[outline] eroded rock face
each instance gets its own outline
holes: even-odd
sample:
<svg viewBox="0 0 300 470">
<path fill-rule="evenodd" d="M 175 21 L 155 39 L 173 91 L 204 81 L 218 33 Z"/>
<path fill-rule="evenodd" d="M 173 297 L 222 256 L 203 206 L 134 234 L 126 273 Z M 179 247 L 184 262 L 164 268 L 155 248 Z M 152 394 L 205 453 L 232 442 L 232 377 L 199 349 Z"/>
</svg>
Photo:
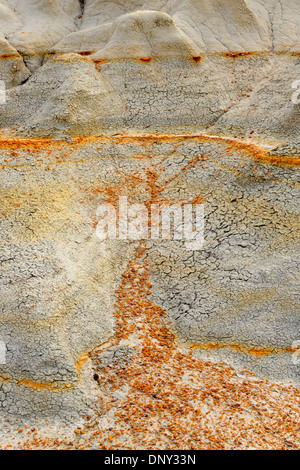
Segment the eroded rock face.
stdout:
<svg viewBox="0 0 300 470">
<path fill-rule="evenodd" d="M 167 312 L 178 346 L 192 349 L 201 357 L 210 352 L 216 360 L 223 359 L 272 379 L 300 381 L 298 366 L 292 363 L 292 343 L 298 339 L 299 319 L 299 106 L 293 86 L 300 79 L 299 4 L 296 0 L 168 1 L 65 1 L 9 0 L 0 2 L 0 78 L 6 86 L 5 103 L 0 104 L 1 149 L 1 289 L 0 340 L 7 345 L 6 363 L 0 365 L 1 385 L 0 400 L 2 412 L 34 418 L 45 415 L 71 417 L 88 410 L 93 399 L 89 352 L 101 344 L 130 349 L 134 343 L 118 337 L 114 314 L 115 293 L 127 264 L 141 242 L 126 240 L 100 241 L 96 234 L 96 208 L 103 202 L 118 206 L 118 197 L 126 195 L 130 203 L 189 202 L 200 199 L 205 205 L 205 244 L 201 250 L 189 251 L 182 241 L 147 242 L 145 256 L 150 265 L 153 301 Z"/>
</svg>

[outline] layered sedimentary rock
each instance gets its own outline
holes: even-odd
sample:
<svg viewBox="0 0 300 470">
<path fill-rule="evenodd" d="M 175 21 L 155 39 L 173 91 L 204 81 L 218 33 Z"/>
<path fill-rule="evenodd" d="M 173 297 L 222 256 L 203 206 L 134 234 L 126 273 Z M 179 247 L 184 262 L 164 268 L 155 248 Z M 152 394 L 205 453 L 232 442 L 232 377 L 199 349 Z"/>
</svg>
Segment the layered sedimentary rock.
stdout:
<svg viewBox="0 0 300 470">
<path fill-rule="evenodd" d="M 9 0 L 0 2 L 0 77 L 6 88 L 5 103 L 0 105 L 1 149 L 1 291 L 0 340 L 7 346 L 6 363 L 0 366 L 1 384 L 0 400 L 2 413 L 11 415 L 72 417 L 89 409 L 93 400 L 92 349 L 135 348 L 137 336 L 120 338 L 120 326 L 116 320 L 115 293 L 140 242 L 128 240 L 100 241 L 96 234 L 97 208 L 103 202 L 118 208 L 119 196 L 128 196 L 128 204 L 181 203 L 202 202 L 205 212 L 205 242 L 201 250 L 189 251 L 183 241 L 147 241 L 144 256 L 150 269 L 152 301 L 166 312 L 177 347 L 193 351 L 195 356 L 226 360 L 238 368 L 246 367 L 261 376 L 280 381 L 292 379 L 299 384 L 299 366 L 292 361 L 293 343 L 299 339 L 299 108 L 296 83 L 300 78 L 300 5 L 296 0 L 158 1 L 65 1 Z"/>
</svg>

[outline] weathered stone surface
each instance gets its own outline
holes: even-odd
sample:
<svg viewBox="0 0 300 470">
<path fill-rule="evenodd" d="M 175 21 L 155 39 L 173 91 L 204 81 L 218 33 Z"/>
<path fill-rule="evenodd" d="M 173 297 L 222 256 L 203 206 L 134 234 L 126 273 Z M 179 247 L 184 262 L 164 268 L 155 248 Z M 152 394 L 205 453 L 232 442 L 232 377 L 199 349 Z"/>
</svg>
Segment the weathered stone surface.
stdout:
<svg viewBox="0 0 300 470">
<path fill-rule="evenodd" d="M 6 85 L 6 102 L 0 105 L 1 244 L 0 259 L 1 287 L 0 338 L 7 346 L 6 364 L 0 365 L 0 408 L 3 415 L 22 416 L 34 422 L 40 416 L 71 418 L 89 411 L 94 398 L 90 352 L 100 345 L 118 355 L 135 344 L 118 341 L 118 326 L 114 314 L 115 292 L 139 242 L 120 240 L 101 241 L 96 237 L 97 209 L 101 202 L 117 205 L 119 196 L 128 196 L 129 203 L 190 202 L 200 197 L 205 206 L 205 243 L 201 251 L 188 251 L 181 241 L 147 242 L 145 256 L 149 264 L 152 285 L 152 301 L 166 311 L 178 346 L 204 358 L 209 353 L 216 361 L 225 359 L 239 369 L 246 367 L 260 376 L 274 380 L 299 382 L 299 367 L 291 362 L 292 344 L 299 336 L 299 105 L 294 101 L 292 84 L 300 78 L 300 5 L 296 0 L 168 1 L 63 1 L 9 0 L 0 2 L 0 78 Z"/>
</svg>

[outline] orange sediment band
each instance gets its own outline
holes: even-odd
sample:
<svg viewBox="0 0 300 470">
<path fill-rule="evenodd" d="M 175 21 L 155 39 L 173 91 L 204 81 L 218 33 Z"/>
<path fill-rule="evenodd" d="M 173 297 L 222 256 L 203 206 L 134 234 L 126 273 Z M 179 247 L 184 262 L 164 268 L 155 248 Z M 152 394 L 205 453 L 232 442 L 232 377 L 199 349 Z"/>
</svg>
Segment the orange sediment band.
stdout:
<svg viewBox="0 0 300 470">
<path fill-rule="evenodd" d="M 68 54 L 77 54 L 83 56 L 89 56 L 99 52 L 100 51 L 90 50 L 77 51 L 75 50 L 55 50 L 57 51 L 33 52 L 25 52 L 21 54 L 17 53 L 8 54 L 4 54 L 0 55 L 0 58 L 7 59 L 11 58 L 22 57 L 22 55 L 26 57 L 38 57 L 44 55 L 47 57 L 53 57 Z M 268 54 L 298 56 L 300 55 L 300 51 L 277 51 L 261 50 L 259 51 L 236 51 L 214 52 L 207 54 L 203 52 L 203 55 L 216 56 L 222 56 L 230 58 L 238 58 L 251 56 L 258 55 Z M 124 59 L 107 59 L 110 61 L 122 60 Z M 132 60 L 137 59 L 134 57 L 128 57 L 128 60 Z"/>
<path fill-rule="evenodd" d="M 9 377 L 4 376 L 0 376 L 0 383 L 7 382 L 11 382 L 31 388 L 37 390 L 60 391 L 73 389 L 76 384 L 62 384 L 62 385 L 55 383 L 46 383 L 38 382 L 31 380 L 22 379 L 18 380 L 12 379 Z M 88 361 L 89 357 L 87 353 L 84 353 L 78 360 L 76 364 L 76 368 L 78 375 L 78 382 L 81 378 L 81 369 L 84 363 Z"/>
<path fill-rule="evenodd" d="M 79 380 L 81 377 L 81 369 L 84 363 L 88 361 L 89 359 L 88 354 L 84 353 L 79 359 L 76 364 L 76 368 L 78 373 Z"/>
<path fill-rule="evenodd" d="M 217 344 L 219 343 L 199 344 L 195 343 L 187 346 L 182 346 L 194 350 L 211 350 L 227 348 L 233 349 L 236 351 L 242 352 L 260 357 L 273 354 L 286 353 L 291 353 L 297 350 L 289 347 L 287 348 L 281 348 L 273 347 L 275 348 L 252 347 L 248 347 L 237 344 Z"/>
<path fill-rule="evenodd" d="M 19 385 L 23 385 L 30 388 L 38 390 L 59 391 L 60 391 L 73 388 L 73 385 L 69 384 L 60 385 L 56 384 L 49 384 L 41 383 L 29 380 L 19 380 L 15 382 Z"/>
<path fill-rule="evenodd" d="M 3 54 L 1 55 L 0 56 L 0 60 L 10 59 L 21 58 L 23 57 L 19 54 Z"/>
<path fill-rule="evenodd" d="M 225 57 L 232 58 L 237 58 L 241 57 L 250 56 L 257 54 L 261 54 L 263 52 L 236 52 L 233 51 L 229 52 L 225 52 L 224 55 Z"/>
<path fill-rule="evenodd" d="M 161 141 L 170 142 L 176 142 L 184 140 L 196 140 L 202 142 L 219 142 L 227 146 L 228 149 L 246 153 L 256 160 L 265 163 L 283 166 L 300 166 L 300 156 L 287 156 L 289 155 L 276 156 L 270 155 L 270 151 L 259 145 L 226 136 L 203 134 L 156 134 L 136 135 L 122 134 L 111 136 L 94 136 L 80 137 L 78 136 L 72 137 L 72 142 L 68 142 L 63 140 L 55 140 L 47 138 L 30 138 L 8 137 L 0 138 L 0 148 L 15 150 L 17 149 L 22 150 L 29 151 L 33 149 L 40 150 L 50 147 L 58 147 L 64 145 L 72 146 L 75 145 L 82 145 L 94 142 L 107 142 L 112 141 L 118 143 L 144 143 L 150 142 L 152 143 Z"/>
</svg>

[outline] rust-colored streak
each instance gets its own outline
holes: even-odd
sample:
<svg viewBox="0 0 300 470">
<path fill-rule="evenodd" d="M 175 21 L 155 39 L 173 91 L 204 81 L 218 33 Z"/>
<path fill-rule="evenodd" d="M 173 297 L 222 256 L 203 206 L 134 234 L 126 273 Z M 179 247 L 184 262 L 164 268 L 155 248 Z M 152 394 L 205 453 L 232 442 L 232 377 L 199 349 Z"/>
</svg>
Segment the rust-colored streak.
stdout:
<svg viewBox="0 0 300 470">
<path fill-rule="evenodd" d="M 51 384 L 41 383 L 29 380 L 18 380 L 16 383 L 19 385 L 23 385 L 30 388 L 37 390 L 59 391 L 60 391 L 73 388 L 71 384 L 69 384 L 60 385 L 53 383 Z"/>
<path fill-rule="evenodd" d="M 3 54 L 1 55 L 0 56 L 0 60 L 9 59 L 20 58 L 22 57 L 18 54 Z"/>
<path fill-rule="evenodd" d="M 294 51 L 295 52 L 269 51 L 251 51 L 247 52 L 231 51 L 226 52 L 221 54 L 228 58 L 239 58 L 252 56 L 260 54 L 267 54 L 284 55 L 288 55 L 298 57 L 300 56 L 300 52 Z M 44 53 L 45 57 L 51 58 L 55 56 L 59 56 L 70 53 L 79 55 L 83 56 L 88 56 L 92 55 L 98 51 L 58 51 L 48 51 Z M 15 53 L 16 54 L 4 54 L 0 55 L 0 59 L 20 58 L 21 56 Z M 27 58 L 41 56 L 41 53 L 37 52 L 27 52 L 26 55 Z M 139 59 L 143 62 L 147 62 L 151 61 L 152 57 L 143 57 Z M 191 59 L 197 62 L 201 60 L 201 56 L 195 56 Z M 120 59 L 110 58 L 109 61 L 120 61 L 125 59 Z M 128 58 L 124 60 L 134 60 L 134 58 Z"/>
<path fill-rule="evenodd" d="M 224 55 L 229 58 L 237 58 L 241 57 L 250 56 L 255 54 L 255 52 L 226 52 Z"/>
<path fill-rule="evenodd" d="M 78 373 L 79 379 L 81 376 L 81 369 L 84 363 L 88 361 L 89 359 L 88 354 L 84 353 L 79 359 L 76 364 L 76 368 Z"/>
<path fill-rule="evenodd" d="M 84 56 L 89 56 L 95 53 L 97 51 L 81 51 L 83 52 L 79 52 L 79 55 Z"/>
<path fill-rule="evenodd" d="M 10 138 L 2 138 L 0 141 L 0 148 L 14 150 L 18 149 L 23 150 L 28 150 L 37 149 L 41 150 L 46 147 L 60 145 L 66 143 L 63 141 L 55 141 L 51 139 L 46 138 L 42 139 L 35 139 Z"/>
<path fill-rule="evenodd" d="M 9 377 L 5 376 L 0 376 L 0 383 L 3 382 L 1 383 L 5 382 L 8 382 L 10 380 Z"/>
<path fill-rule="evenodd" d="M 112 141 L 118 143 L 129 143 L 133 142 L 150 143 L 165 141 L 170 142 L 179 142 L 183 140 L 196 140 L 202 142 L 211 142 L 215 141 L 225 145 L 228 150 L 234 150 L 239 152 L 248 154 L 250 157 L 263 163 L 285 166 L 300 166 L 300 156 L 272 156 L 269 151 L 262 147 L 248 142 L 225 136 L 205 134 L 147 134 L 142 136 L 138 135 L 133 135 L 125 134 L 118 136 L 105 136 L 73 137 L 71 143 L 64 141 L 56 141 L 46 138 L 22 139 L 24 138 L 4 138 L 0 139 L 0 148 L 15 150 L 16 149 L 23 150 L 42 149 L 48 147 L 59 147 L 63 145 L 73 146 L 76 145 L 82 145 L 93 142 L 107 142 Z"/>
<path fill-rule="evenodd" d="M 195 343 L 188 346 L 187 347 L 192 350 L 211 350 L 227 348 L 233 349 L 236 351 L 242 352 L 259 357 L 262 357 L 267 355 L 283 353 L 287 353 L 296 351 L 297 350 L 289 347 L 287 348 L 279 348 L 275 347 L 271 348 L 255 347 L 249 347 L 238 344 L 220 344 L 218 343 L 200 344 Z"/>
<path fill-rule="evenodd" d="M 130 142 L 139 141 L 147 142 L 164 141 L 177 142 L 186 139 L 193 139 L 202 142 L 207 142 L 216 141 L 225 144 L 229 150 L 230 149 L 249 154 L 253 158 L 262 162 L 284 166 L 300 166 L 300 157 L 278 156 L 271 156 L 269 152 L 264 148 L 254 144 L 233 138 L 224 136 L 205 134 L 176 134 L 170 135 L 148 134 L 144 136 L 131 136 L 127 135 L 116 137 L 116 140 L 120 142 Z"/>
</svg>

